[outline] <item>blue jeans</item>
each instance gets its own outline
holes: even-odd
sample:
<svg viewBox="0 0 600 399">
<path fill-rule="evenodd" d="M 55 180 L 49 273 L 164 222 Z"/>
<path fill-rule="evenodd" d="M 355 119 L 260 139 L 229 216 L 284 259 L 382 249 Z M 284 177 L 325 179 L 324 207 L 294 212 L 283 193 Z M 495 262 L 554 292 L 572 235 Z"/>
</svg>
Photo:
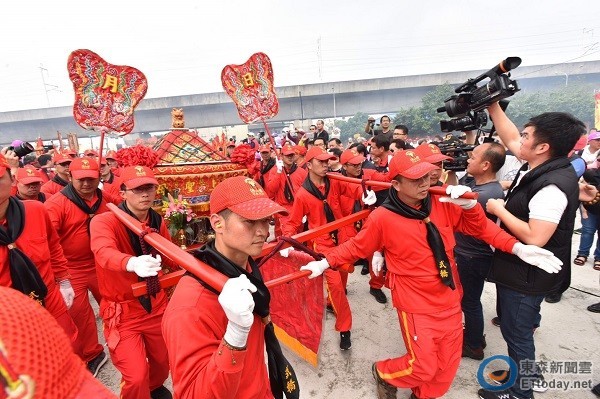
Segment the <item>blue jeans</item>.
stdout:
<svg viewBox="0 0 600 399">
<path fill-rule="evenodd" d="M 535 364 L 535 347 L 533 335 L 533 329 L 540 319 L 540 305 L 544 299 L 544 295 L 529 295 L 518 292 L 502 286 L 497 286 L 498 300 L 500 305 L 502 314 L 501 319 L 501 332 L 507 344 L 509 357 L 515 361 L 517 365 L 517 378 L 515 384 L 509 389 L 513 394 L 519 398 L 532 398 L 533 392 L 527 383 L 527 379 L 533 377 L 530 375 L 525 375 L 523 372 L 528 370 L 528 365 Z M 520 381 L 525 378 L 525 383 Z"/>
<path fill-rule="evenodd" d="M 582 227 L 581 232 L 581 236 L 580 243 L 578 251 L 578 255 L 588 257 L 589 253 L 594 241 L 595 235 L 598 235 L 600 238 L 600 217 L 597 215 L 588 212 L 588 218 L 581 218 Z M 600 249 L 597 242 L 594 254 L 594 259 L 600 260 Z"/>
<path fill-rule="evenodd" d="M 461 301 L 461 305 L 465 320 L 464 339 L 464 343 L 473 349 L 482 347 L 483 341 L 484 323 L 482 305 L 480 300 L 485 280 L 489 272 L 493 257 L 479 257 L 465 256 L 455 253 L 455 257 L 462 286 L 463 286 L 463 297 Z"/>
</svg>

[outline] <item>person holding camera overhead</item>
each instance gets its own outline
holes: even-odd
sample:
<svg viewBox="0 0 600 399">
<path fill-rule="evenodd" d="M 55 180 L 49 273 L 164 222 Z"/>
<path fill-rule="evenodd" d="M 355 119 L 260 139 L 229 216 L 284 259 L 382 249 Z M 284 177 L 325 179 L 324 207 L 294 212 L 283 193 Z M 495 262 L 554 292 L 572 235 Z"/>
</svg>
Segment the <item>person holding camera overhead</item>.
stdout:
<svg viewBox="0 0 600 399">
<path fill-rule="evenodd" d="M 501 221 L 501 227 L 525 243 L 537 245 L 553 252 L 563 263 L 563 268 L 557 273 L 546 273 L 520 260 L 511 254 L 496 251 L 488 279 L 497 284 L 497 298 L 501 313 L 500 328 L 508 347 L 508 355 L 518 364 L 515 384 L 506 390 L 493 392 L 482 389 L 478 392 L 481 399 L 527 399 L 533 397 L 533 383 L 542 379 L 539 370 L 532 370 L 526 366 L 535 364 L 535 350 L 533 330 L 540 317 L 540 306 L 546 295 L 554 293 L 570 283 L 571 244 L 576 212 L 579 205 L 579 189 L 576 173 L 567 156 L 586 129 L 585 124 L 568 113 L 550 112 L 541 114 L 530 119 L 521 132 L 506 115 L 497 102 L 487 108 L 500 138 L 507 148 L 527 163 L 522 167 L 507 193 L 505 199 L 490 199 L 487 203 L 487 211 Z M 538 378 L 532 381 L 531 372 L 537 373 Z"/>
</svg>

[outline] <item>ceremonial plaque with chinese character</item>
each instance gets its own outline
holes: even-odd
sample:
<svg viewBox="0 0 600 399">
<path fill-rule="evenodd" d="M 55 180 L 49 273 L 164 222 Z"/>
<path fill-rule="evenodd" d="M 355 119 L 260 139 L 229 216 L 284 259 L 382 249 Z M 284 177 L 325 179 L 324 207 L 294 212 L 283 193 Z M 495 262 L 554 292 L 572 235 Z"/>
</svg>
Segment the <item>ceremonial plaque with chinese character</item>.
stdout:
<svg viewBox="0 0 600 399">
<path fill-rule="evenodd" d="M 73 109 L 73 114 L 77 123 L 84 128 L 90 130 L 114 132 L 123 135 L 130 133 L 133 129 L 134 123 L 134 109 L 145 95 L 148 87 L 146 78 L 142 72 L 135 68 L 128 66 L 114 65 L 107 62 L 95 53 L 89 50 L 80 49 L 72 52 L 69 56 L 67 65 L 70 79 L 73 83 L 75 98 Z"/>
<path fill-rule="evenodd" d="M 279 107 L 278 100 L 274 90 L 273 75 L 273 71 L 270 59 L 266 54 L 260 52 L 252 55 L 247 62 L 241 65 L 228 65 L 223 68 L 221 75 L 222 84 L 225 91 L 232 99 L 236 105 L 241 120 L 246 123 L 251 123 L 261 120 L 269 119 L 277 115 Z"/>
</svg>

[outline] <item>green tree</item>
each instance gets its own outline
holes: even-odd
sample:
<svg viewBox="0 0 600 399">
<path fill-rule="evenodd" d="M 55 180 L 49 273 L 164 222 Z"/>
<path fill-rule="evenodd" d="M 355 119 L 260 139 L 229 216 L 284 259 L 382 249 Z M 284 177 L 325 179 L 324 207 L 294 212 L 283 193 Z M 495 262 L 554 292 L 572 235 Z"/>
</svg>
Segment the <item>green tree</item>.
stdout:
<svg viewBox="0 0 600 399">
<path fill-rule="evenodd" d="M 409 129 L 411 138 L 417 138 L 439 134 L 440 130 L 439 123 L 441 119 L 447 119 L 446 113 L 438 113 L 437 108 L 443 106 L 445 100 L 454 93 L 454 88 L 447 83 L 439 86 L 436 86 L 422 97 L 420 107 L 403 108 L 398 112 L 392 122 L 393 125 L 402 124 L 406 125 Z"/>
<path fill-rule="evenodd" d="M 510 103 L 507 109 L 507 115 L 518 127 L 522 127 L 530 118 L 541 113 L 554 111 L 569 112 L 590 126 L 593 126 L 595 100 L 594 99 L 594 88 L 593 84 L 587 84 L 575 81 L 568 86 L 560 87 L 550 91 L 544 91 L 530 92 L 522 91 L 509 98 Z M 454 93 L 454 87 L 448 84 L 435 87 L 424 95 L 420 107 L 403 108 L 398 112 L 393 120 L 392 124 L 403 124 L 409 127 L 411 138 L 417 138 L 434 135 L 440 133 L 440 120 L 449 118 L 446 113 L 438 113 L 437 108 L 443 106 L 445 100 Z"/>
<path fill-rule="evenodd" d="M 346 120 L 342 119 L 335 119 L 335 127 L 340 128 L 340 139 L 343 143 L 347 142 L 348 138 L 354 138 L 355 134 L 360 134 L 361 136 L 365 136 L 364 132 L 364 128 L 368 119 L 369 115 L 365 113 L 359 112 Z"/>
<path fill-rule="evenodd" d="M 520 128 L 532 117 L 545 112 L 557 111 L 570 113 L 590 126 L 593 126 L 595 100 L 594 99 L 594 86 L 587 84 L 576 83 L 565 87 L 561 87 L 551 91 L 537 92 L 518 92 L 515 96 L 510 98 L 510 103 L 506 111 L 510 119 Z"/>
</svg>

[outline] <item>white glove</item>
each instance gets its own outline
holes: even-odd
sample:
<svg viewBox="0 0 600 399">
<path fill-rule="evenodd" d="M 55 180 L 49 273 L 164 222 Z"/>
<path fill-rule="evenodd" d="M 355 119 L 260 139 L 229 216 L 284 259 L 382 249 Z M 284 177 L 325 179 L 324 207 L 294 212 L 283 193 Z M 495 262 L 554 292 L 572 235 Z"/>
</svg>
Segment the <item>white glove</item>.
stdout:
<svg viewBox="0 0 600 399">
<path fill-rule="evenodd" d="M 460 185 L 455 186 L 449 185 L 446 189 L 446 193 L 450 196 L 446 197 L 444 196 L 439 198 L 439 202 L 449 202 L 457 205 L 466 210 L 473 208 L 478 202 L 474 199 L 470 199 L 458 198 L 467 192 L 472 192 L 471 188 L 466 186 Z"/>
<path fill-rule="evenodd" d="M 367 190 L 363 193 L 362 198 L 362 200 L 364 204 L 369 206 L 375 204 L 375 203 L 377 200 L 377 198 L 374 191 L 372 190 Z"/>
<path fill-rule="evenodd" d="M 250 292 L 256 292 L 257 288 L 249 280 L 244 274 L 239 277 L 231 278 L 227 281 L 218 297 L 219 302 L 229 320 L 224 337 L 225 341 L 232 346 L 239 348 L 243 348 L 246 346 L 247 338 L 254 320 L 253 310 L 256 305 Z"/>
<path fill-rule="evenodd" d="M 519 242 L 514 245 L 512 252 L 522 260 L 527 263 L 540 268 L 548 273 L 558 273 L 561 269 L 563 262 L 554 256 L 552 252 L 549 251 L 534 245 L 527 245 Z"/>
<path fill-rule="evenodd" d="M 277 173 L 281 174 L 284 166 L 283 160 L 281 159 L 277 159 L 275 163 L 275 165 L 277 169 Z"/>
<path fill-rule="evenodd" d="M 311 271 L 311 275 L 308 276 L 309 280 L 310 279 L 320 276 L 328 267 L 329 269 L 329 264 L 325 258 L 321 259 L 323 260 L 316 261 L 312 261 L 305 265 L 300 268 L 300 270 L 307 270 Z"/>
<path fill-rule="evenodd" d="M 288 257 L 290 252 L 294 250 L 294 248 L 292 247 L 288 247 L 284 249 L 279 251 L 279 254 L 283 257 L 287 258 Z"/>
<path fill-rule="evenodd" d="M 384 258 L 380 252 L 376 251 L 373 255 L 372 260 L 372 267 L 373 273 L 377 276 L 379 276 L 384 264 Z"/>
<path fill-rule="evenodd" d="M 74 299 L 75 295 L 74 290 L 69 280 L 67 279 L 59 282 L 59 289 L 64 301 L 67 308 L 68 309 L 70 309 L 73 304 Z"/>
<path fill-rule="evenodd" d="M 134 272 L 140 277 L 145 277 L 156 276 L 161 269 L 161 258 L 158 253 L 154 259 L 151 255 L 143 255 L 136 257 L 131 257 L 128 261 L 126 266 L 126 270 L 130 272 Z"/>
</svg>

